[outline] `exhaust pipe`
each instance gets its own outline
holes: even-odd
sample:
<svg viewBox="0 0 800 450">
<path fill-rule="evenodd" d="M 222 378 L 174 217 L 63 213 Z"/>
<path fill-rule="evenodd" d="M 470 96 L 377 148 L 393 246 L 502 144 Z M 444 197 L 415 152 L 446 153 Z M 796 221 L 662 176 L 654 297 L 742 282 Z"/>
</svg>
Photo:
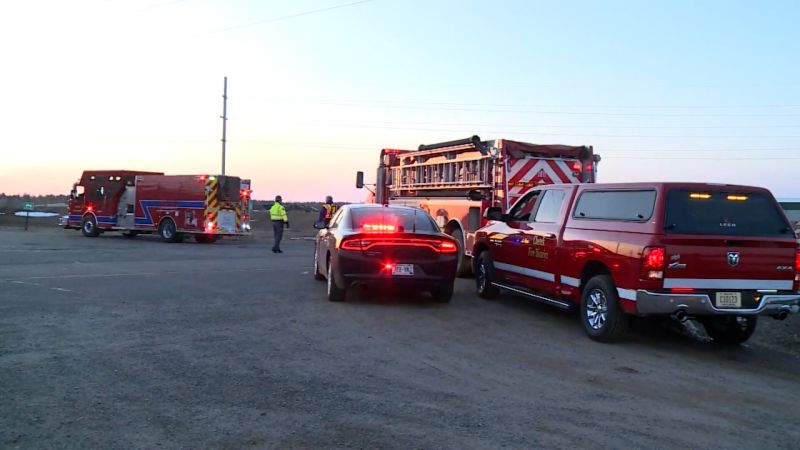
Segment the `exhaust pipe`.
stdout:
<svg viewBox="0 0 800 450">
<path fill-rule="evenodd" d="M 685 308 L 681 308 L 677 310 L 670 316 L 674 319 L 679 322 L 684 322 L 688 319 L 688 315 L 686 310 Z"/>
<path fill-rule="evenodd" d="M 783 310 L 781 311 L 775 315 L 772 316 L 774 319 L 782 321 L 785 320 L 788 316 L 788 312 L 785 310 Z"/>
</svg>

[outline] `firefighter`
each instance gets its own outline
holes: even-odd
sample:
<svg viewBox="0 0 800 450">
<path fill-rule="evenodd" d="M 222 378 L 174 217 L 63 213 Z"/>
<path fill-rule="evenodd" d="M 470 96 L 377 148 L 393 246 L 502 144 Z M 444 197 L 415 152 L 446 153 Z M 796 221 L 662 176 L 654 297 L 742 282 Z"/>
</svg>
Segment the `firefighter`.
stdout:
<svg viewBox="0 0 800 450">
<path fill-rule="evenodd" d="M 329 225 L 330 221 L 337 209 L 337 206 L 333 202 L 332 196 L 328 195 L 325 200 L 325 204 L 322 205 L 318 219 L 318 223 L 324 223 L 325 227 Z"/>
<path fill-rule="evenodd" d="M 275 199 L 275 201 L 269 211 L 270 219 L 272 223 L 274 239 L 274 244 L 272 249 L 273 253 L 283 253 L 280 248 L 284 227 L 288 229 L 289 227 L 289 223 L 285 208 L 282 204 L 282 198 L 279 194 Z"/>
</svg>

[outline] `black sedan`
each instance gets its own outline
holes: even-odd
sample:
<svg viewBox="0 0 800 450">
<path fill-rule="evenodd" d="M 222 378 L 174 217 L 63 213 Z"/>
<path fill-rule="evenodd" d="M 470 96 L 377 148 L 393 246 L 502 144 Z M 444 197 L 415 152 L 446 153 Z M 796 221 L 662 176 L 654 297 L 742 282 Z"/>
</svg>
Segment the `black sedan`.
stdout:
<svg viewBox="0 0 800 450">
<path fill-rule="evenodd" d="M 400 206 L 386 206 L 370 204 L 344 205 L 334 216 L 326 228 L 322 223 L 314 226 L 320 229 L 315 241 L 314 274 L 317 280 L 327 280 L 327 296 L 330 301 L 343 301 L 350 287 L 361 284 L 394 288 L 411 288 L 429 291 L 437 302 L 449 302 L 452 296 L 457 264 L 458 247 L 455 240 L 441 232 L 432 217 L 422 209 Z"/>
</svg>

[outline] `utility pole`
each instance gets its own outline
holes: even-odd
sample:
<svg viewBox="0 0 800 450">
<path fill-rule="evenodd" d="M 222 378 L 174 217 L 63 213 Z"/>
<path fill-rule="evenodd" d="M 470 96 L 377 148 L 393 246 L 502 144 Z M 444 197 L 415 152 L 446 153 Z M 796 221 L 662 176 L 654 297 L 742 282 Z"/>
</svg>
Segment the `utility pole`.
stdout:
<svg viewBox="0 0 800 450">
<path fill-rule="evenodd" d="M 223 118 L 222 139 L 222 166 L 221 175 L 224 176 L 225 174 L 226 148 L 226 133 L 227 111 L 227 75 L 224 79 L 223 106 L 223 115 L 219 117 Z"/>
</svg>

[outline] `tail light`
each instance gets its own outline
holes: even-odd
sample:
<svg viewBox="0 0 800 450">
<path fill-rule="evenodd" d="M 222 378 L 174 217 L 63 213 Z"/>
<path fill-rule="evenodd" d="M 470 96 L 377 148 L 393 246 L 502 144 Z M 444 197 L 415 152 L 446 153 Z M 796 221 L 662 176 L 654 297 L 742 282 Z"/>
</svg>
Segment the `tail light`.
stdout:
<svg viewBox="0 0 800 450">
<path fill-rule="evenodd" d="M 646 247 L 642 253 L 641 264 L 641 271 L 640 275 L 642 279 L 653 280 L 659 280 L 663 279 L 663 275 L 665 259 L 665 247 Z"/>
<path fill-rule="evenodd" d="M 798 249 L 797 251 L 796 249 L 795 260 L 795 271 L 796 273 L 800 273 L 800 249 Z"/>
<path fill-rule="evenodd" d="M 572 171 L 576 173 L 580 173 L 582 169 L 582 164 L 579 162 L 573 162 L 571 166 Z"/>
<path fill-rule="evenodd" d="M 347 238 L 342 241 L 340 245 L 340 250 L 363 251 L 367 251 L 375 247 L 411 247 L 428 248 L 436 252 L 446 254 L 451 254 L 456 253 L 458 249 L 456 243 L 447 239 L 427 238 L 393 238 L 367 237 L 361 236 L 359 237 Z"/>
</svg>

